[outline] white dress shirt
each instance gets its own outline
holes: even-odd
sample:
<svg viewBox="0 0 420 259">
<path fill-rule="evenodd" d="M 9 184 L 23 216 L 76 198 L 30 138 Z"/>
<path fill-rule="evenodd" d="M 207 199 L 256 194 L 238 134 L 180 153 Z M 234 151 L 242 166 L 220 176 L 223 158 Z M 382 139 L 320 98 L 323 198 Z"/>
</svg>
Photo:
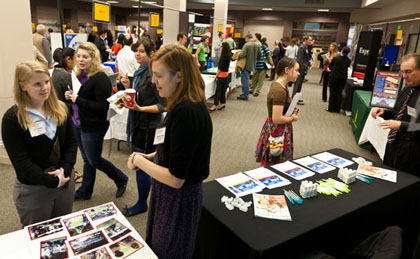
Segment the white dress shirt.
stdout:
<svg viewBox="0 0 420 259">
<path fill-rule="evenodd" d="M 127 73 L 129 77 L 133 77 L 135 71 L 138 69 L 139 65 L 136 60 L 134 55 L 135 55 L 130 46 L 124 46 L 118 53 L 117 58 L 117 62 L 119 73 L 121 76 L 126 73 Z"/>
</svg>

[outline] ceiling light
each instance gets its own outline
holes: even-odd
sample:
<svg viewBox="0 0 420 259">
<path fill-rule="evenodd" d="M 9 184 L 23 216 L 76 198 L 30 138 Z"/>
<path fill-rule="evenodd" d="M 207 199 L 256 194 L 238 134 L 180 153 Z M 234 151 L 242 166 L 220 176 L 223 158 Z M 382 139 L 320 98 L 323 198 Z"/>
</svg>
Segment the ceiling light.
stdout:
<svg viewBox="0 0 420 259">
<path fill-rule="evenodd" d="M 318 9 L 318 12 L 328 12 L 331 10 L 327 9 Z"/>
<path fill-rule="evenodd" d="M 134 8 L 138 8 L 139 6 L 131 6 Z M 143 7 L 141 6 L 140 6 L 141 9 Z"/>
<path fill-rule="evenodd" d="M 116 1 L 107 1 L 107 3 L 112 4 L 116 4 L 120 2 Z"/>
<path fill-rule="evenodd" d="M 142 1 L 142 3 L 149 4 L 155 4 L 158 2 L 154 1 Z"/>
<path fill-rule="evenodd" d="M 274 9 L 272 8 L 262 8 L 263 11 L 272 11 Z"/>
</svg>

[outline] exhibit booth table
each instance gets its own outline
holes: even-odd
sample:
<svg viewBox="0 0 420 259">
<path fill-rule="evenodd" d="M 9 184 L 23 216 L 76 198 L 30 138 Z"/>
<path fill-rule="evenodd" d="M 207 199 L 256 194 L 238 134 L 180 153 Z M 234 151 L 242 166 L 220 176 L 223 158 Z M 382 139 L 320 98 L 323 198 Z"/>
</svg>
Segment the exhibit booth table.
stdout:
<svg viewBox="0 0 420 259">
<path fill-rule="evenodd" d="M 229 211 L 221 201 L 221 197 L 225 195 L 231 197 L 231 193 L 216 181 L 211 181 L 203 184 L 203 205 L 197 238 L 195 258 L 295 258 L 298 254 L 311 249 L 320 250 L 335 256 L 343 255 L 369 236 L 390 226 L 400 226 L 403 231 L 403 243 L 404 253 L 401 258 L 410 258 L 419 234 L 420 206 L 419 196 L 420 190 L 420 178 L 398 170 L 397 183 L 375 179 L 370 185 L 358 180 L 349 185 L 351 192 L 336 196 L 319 194 L 313 198 L 305 199 L 302 205 L 292 205 L 287 201 L 292 221 L 285 221 L 255 217 L 253 204 L 246 213 L 236 209 Z M 292 190 L 299 194 L 300 182 L 287 177 L 293 184 L 281 188 L 265 189 L 261 193 L 268 194 L 283 195 L 283 189 Z M 337 180 L 337 169 L 323 174 L 317 174 L 305 180 L 314 181 L 331 177 Z M 349 160 L 359 156 L 340 149 L 334 149 L 327 151 Z M 252 201 L 252 195 L 241 197 L 246 201 Z M 357 169 L 357 163 L 347 166 L 353 169 Z M 271 167 L 267 168 L 283 176 L 285 176 Z M 388 167 L 374 163 L 374 165 L 386 168 Z"/>
<path fill-rule="evenodd" d="M 357 143 L 359 143 L 359 139 L 364 127 L 366 121 L 370 113 L 371 108 L 370 103 L 372 92 L 366 91 L 357 90 L 355 91 L 352 103 L 352 112 L 351 117 L 349 122 L 352 127 L 353 132 Z M 359 146 L 365 149 L 371 150 L 372 146 L 370 143 L 365 143 Z"/>
<path fill-rule="evenodd" d="M 43 222 L 37 223 L 20 230 L 6 234 L 0 236 L 1 258 L 13 259 L 32 258 L 36 259 L 43 258 L 144 258 L 158 258 L 135 229 L 112 202 L 95 207 L 89 208 Z"/>
<path fill-rule="evenodd" d="M 349 112 L 352 110 L 352 102 L 355 90 L 363 90 L 363 81 L 357 80 L 352 78 L 348 78 L 346 82 L 343 92 L 343 98 L 342 105 L 341 106 L 344 111 Z"/>
</svg>

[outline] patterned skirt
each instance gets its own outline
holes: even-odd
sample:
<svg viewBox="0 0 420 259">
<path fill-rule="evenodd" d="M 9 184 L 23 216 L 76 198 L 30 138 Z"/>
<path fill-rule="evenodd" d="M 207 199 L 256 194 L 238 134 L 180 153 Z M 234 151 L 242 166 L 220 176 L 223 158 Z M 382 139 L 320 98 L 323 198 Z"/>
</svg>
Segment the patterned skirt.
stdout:
<svg viewBox="0 0 420 259">
<path fill-rule="evenodd" d="M 256 161 L 261 163 L 262 166 L 266 166 L 275 164 L 289 160 L 293 160 L 293 131 L 291 123 L 283 124 L 274 124 L 271 118 L 267 118 L 262 128 L 259 139 L 257 144 L 255 153 Z M 270 126 L 271 126 L 272 137 L 284 136 L 284 149 L 283 153 L 279 156 L 272 156 L 270 153 L 269 142 L 270 130 Z"/>
</svg>

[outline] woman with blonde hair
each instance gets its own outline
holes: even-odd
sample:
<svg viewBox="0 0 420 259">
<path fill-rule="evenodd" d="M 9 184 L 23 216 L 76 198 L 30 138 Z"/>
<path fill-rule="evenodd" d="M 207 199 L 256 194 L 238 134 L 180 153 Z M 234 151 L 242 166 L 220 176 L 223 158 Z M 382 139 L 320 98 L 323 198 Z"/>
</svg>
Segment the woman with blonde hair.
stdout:
<svg viewBox="0 0 420 259">
<path fill-rule="evenodd" d="M 293 134 L 292 123 L 298 120 L 298 111 L 296 108 L 290 116 L 285 116 L 291 102 L 291 98 L 287 86 L 289 82 L 295 82 L 299 74 L 299 63 L 294 59 L 287 58 L 285 57 L 279 61 L 276 71 L 277 77 L 276 81 L 271 84 L 267 97 L 267 101 L 268 117 L 263 125 L 257 145 L 255 154 L 257 162 L 260 162 L 262 166 L 270 165 L 293 159 Z M 277 152 L 273 152 L 270 147 L 270 144 L 274 144 L 278 146 Z M 277 139 L 278 143 L 270 143 L 270 136 Z"/>
<path fill-rule="evenodd" d="M 3 117 L 2 124 L 2 137 L 5 147 L 16 173 L 17 177 L 14 187 L 13 196 L 14 202 L 23 226 L 61 216 L 72 212 L 74 189 L 73 167 L 76 160 L 77 145 L 70 116 L 67 115 L 67 106 L 57 98 L 47 67 L 40 62 L 28 61 L 17 65 L 15 70 L 14 95 L 16 104 L 9 108 Z"/>
<path fill-rule="evenodd" d="M 327 102 L 327 93 L 328 87 L 329 75 L 331 71 L 329 67 L 329 65 L 334 57 L 340 54 L 338 51 L 338 47 L 336 43 L 334 42 L 332 43 L 331 43 L 325 56 L 327 56 L 326 57 L 323 62 L 324 63 L 323 80 L 322 98 L 323 102 Z"/>
<path fill-rule="evenodd" d="M 90 199 L 93 192 L 96 174 L 96 169 L 103 171 L 107 176 L 113 180 L 117 187 L 116 197 L 121 197 L 125 191 L 128 178 L 122 171 L 117 168 L 110 162 L 102 157 L 103 138 L 108 129 L 109 125 L 107 118 L 107 113 L 109 106 L 107 99 L 111 94 L 112 87 L 109 79 L 101 66 L 99 51 L 93 43 L 89 42 L 83 42 L 76 50 L 76 62 L 77 68 L 76 75 L 81 85 L 80 87 L 73 85 L 73 91 L 65 91 L 65 98 L 72 101 L 73 114 L 72 119 L 74 126 L 75 134 L 84 163 L 84 168 L 82 184 L 75 194 L 74 200 L 86 200 Z"/>
<path fill-rule="evenodd" d="M 153 56 L 150 65 L 153 74 L 152 79 L 156 86 L 160 96 L 168 99 L 167 114 L 163 128 L 159 129 L 155 138 L 158 144 L 156 152 L 151 154 L 131 153 L 127 163 L 130 170 L 141 169 L 152 177 L 152 189 L 149 207 L 146 241 L 159 258 L 191 258 L 193 254 L 196 234 L 200 215 L 202 200 L 202 181 L 208 177 L 209 173 L 210 154 L 212 133 L 212 123 L 206 105 L 204 90 L 204 83 L 193 56 L 184 47 L 174 44 L 163 47 Z"/>
</svg>

